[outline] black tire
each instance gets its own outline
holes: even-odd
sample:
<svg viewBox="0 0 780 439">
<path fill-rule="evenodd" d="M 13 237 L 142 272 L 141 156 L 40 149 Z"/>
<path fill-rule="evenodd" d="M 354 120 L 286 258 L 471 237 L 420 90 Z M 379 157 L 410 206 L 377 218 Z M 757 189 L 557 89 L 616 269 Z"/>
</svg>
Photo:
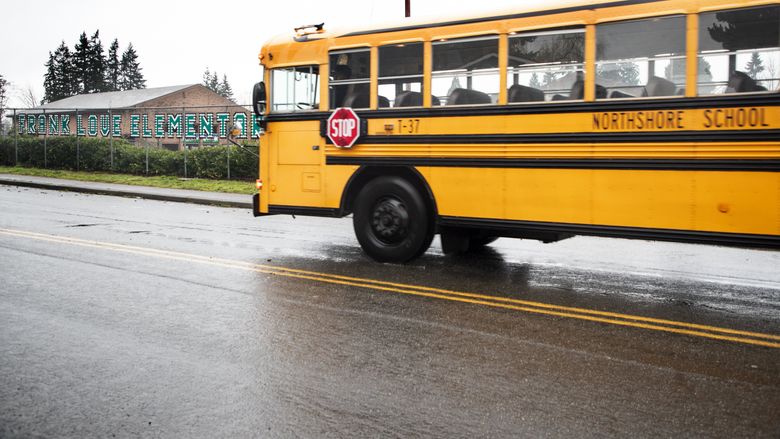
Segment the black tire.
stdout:
<svg viewBox="0 0 780 439">
<path fill-rule="evenodd" d="M 391 176 L 375 178 L 365 185 L 356 198 L 353 213 L 353 224 L 356 236 L 363 250 L 376 261 L 401 263 L 406 262 L 424 253 L 430 245 L 433 238 L 434 230 L 431 210 L 415 186 L 403 178 Z"/>
</svg>

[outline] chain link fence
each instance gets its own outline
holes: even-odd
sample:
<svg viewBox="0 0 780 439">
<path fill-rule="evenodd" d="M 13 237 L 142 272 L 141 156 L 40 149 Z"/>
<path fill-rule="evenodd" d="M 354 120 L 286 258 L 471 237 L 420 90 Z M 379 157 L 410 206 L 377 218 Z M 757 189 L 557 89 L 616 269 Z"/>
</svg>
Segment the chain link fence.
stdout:
<svg viewBox="0 0 780 439">
<path fill-rule="evenodd" d="M 188 178 L 233 179 L 252 180 L 258 177 L 258 141 L 261 131 L 254 115 L 244 106 L 230 106 L 162 107 L 138 107 L 102 110 L 70 108 L 45 109 L 12 108 L 6 109 L 0 140 L 0 164 L 7 166 L 19 166 L 80 171 L 108 172 L 141 175 L 167 175 Z M 237 136 L 231 136 L 231 130 L 236 130 Z"/>
</svg>

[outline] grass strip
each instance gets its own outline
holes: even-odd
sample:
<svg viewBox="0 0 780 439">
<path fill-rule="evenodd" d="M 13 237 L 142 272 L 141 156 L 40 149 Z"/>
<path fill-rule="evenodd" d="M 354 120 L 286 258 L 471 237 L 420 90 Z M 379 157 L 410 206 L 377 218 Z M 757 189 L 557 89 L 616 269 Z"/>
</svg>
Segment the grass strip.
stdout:
<svg viewBox="0 0 780 439">
<path fill-rule="evenodd" d="M 228 180 L 192 179 L 187 179 L 171 176 L 153 176 L 149 177 L 135 175 L 107 173 L 81 172 L 21 167 L 8 167 L 0 166 L 0 174 L 24 175 L 85 181 L 156 187 L 242 194 L 253 194 L 257 191 L 253 182 Z"/>
</svg>

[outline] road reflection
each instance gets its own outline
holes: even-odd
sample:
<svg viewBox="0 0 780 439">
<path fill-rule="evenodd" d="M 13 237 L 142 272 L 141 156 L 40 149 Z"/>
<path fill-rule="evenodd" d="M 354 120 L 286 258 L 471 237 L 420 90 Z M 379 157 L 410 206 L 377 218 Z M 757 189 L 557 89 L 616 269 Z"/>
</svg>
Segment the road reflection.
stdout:
<svg viewBox="0 0 780 439">
<path fill-rule="evenodd" d="M 540 302 L 554 305 L 578 307 L 694 322 L 706 322 L 749 329 L 754 325 L 735 324 L 735 318 L 752 318 L 761 319 L 757 326 L 763 326 L 769 321 L 780 329 L 780 297 L 776 290 L 704 281 L 693 276 L 689 279 L 669 278 L 629 270 L 581 267 L 575 264 L 536 262 L 534 257 L 518 258 L 504 246 L 486 247 L 478 252 L 445 256 L 435 248 L 409 264 L 380 264 L 369 259 L 356 247 L 321 242 L 316 248 L 309 247 L 303 252 L 258 262 L 328 274 L 476 294 L 498 298 L 507 298 Z M 629 241 L 620 241 L 630 250 L 636 243 Z M 507 251 L 514 255 L 511 261 L 507 259 Z"/>
</svg>

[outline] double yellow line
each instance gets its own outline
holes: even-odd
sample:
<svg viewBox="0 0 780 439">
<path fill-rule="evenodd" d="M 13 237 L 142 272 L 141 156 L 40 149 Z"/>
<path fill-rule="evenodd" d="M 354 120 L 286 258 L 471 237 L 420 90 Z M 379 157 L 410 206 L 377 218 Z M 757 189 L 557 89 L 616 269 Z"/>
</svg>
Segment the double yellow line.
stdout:
<svg viewBox="0 0 780 439">
<path fill-rule="evenodd" d="M 167 259 L 287 277 L 395 293 L 439 299 L 538 314 L 596 322 L 627 327 L 631 327 L 774 348 L 780 348 L 780 336 L 655 318 L 544 303 L 420 286 L 302 270 L 178 252 L 103 242 L 17 230 L 0 228 L 0 235 L 4 235 L 35 240 Z"/>
</svg>

